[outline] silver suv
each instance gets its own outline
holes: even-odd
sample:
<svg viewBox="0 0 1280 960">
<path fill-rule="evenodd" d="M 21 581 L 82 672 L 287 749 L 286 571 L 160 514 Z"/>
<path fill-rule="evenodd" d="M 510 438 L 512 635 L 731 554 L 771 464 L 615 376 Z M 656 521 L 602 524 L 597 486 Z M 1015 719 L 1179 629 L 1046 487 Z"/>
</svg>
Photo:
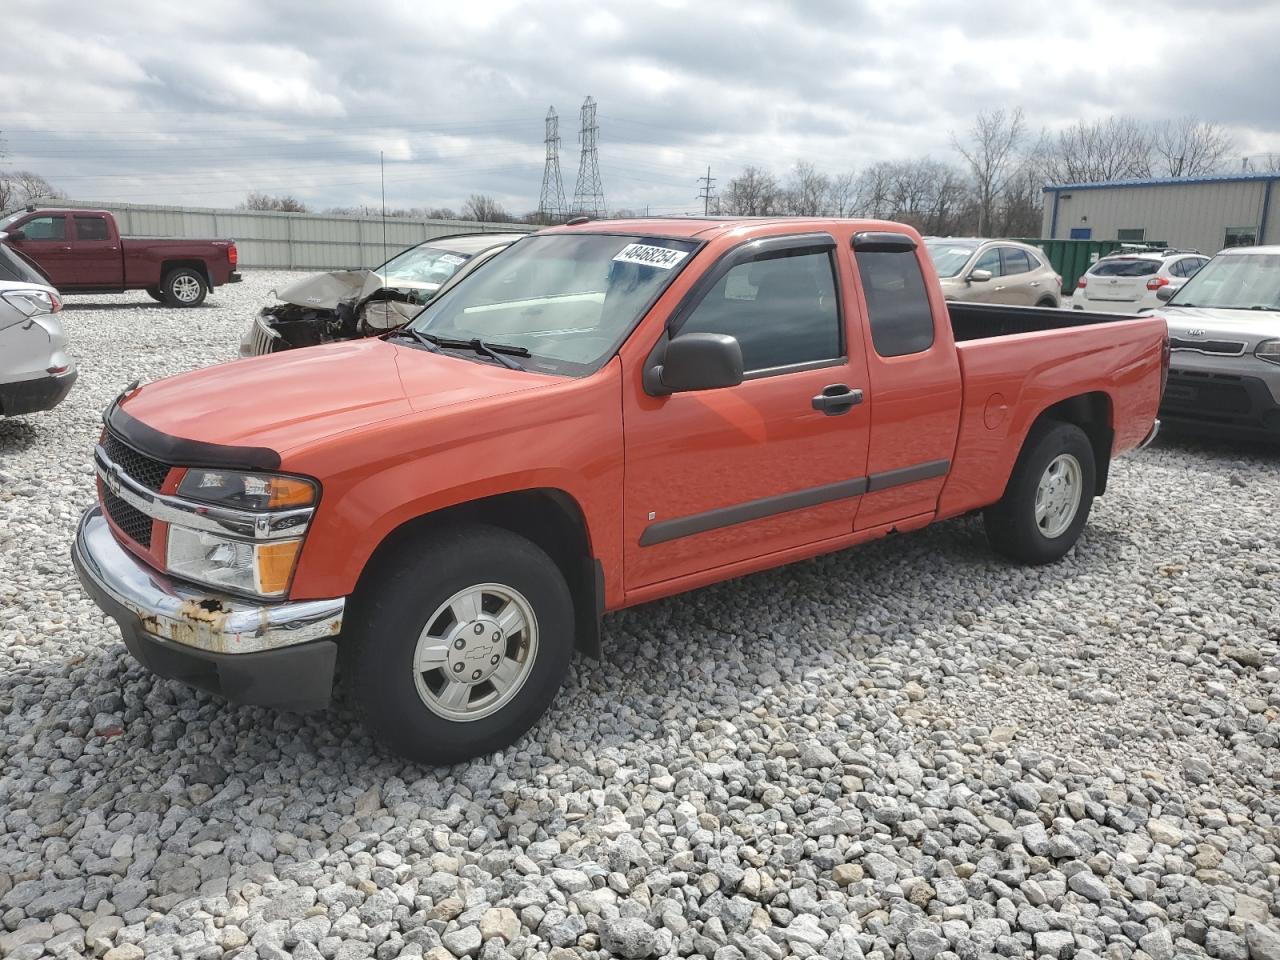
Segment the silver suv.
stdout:
<svg viewBox="0 0 1280 960">
<path fill-rule="evenodd" d="M 62 304 L 58 293 L 34 264 L 0 242 L 0 416 L 23 415 L 51 409 L 64 399 L 78 377 L 75 364 L 66 351 L 66 340 L 58 316 Z"/>
<path fill-rule="evenodd" d="M 1163 422 L 1222 433 L 1280 440 L 1280 246 L 1226 248 L 1174 293 L 1157 292 L 1164 305 L 1159 311 L 1169 326 L 1171 364 L 1160 413 Z"/>
</svg>

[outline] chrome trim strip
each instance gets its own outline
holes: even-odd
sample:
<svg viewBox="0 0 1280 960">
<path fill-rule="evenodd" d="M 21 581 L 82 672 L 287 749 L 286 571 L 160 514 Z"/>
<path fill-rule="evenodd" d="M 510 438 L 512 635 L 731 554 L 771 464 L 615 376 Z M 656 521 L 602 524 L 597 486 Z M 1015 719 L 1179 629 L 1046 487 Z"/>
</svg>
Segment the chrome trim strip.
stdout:
<svg viewBox="0 0 1280 960">
<path fill-rule="evenodd" d="M 101 445 L 95 445 L 94 465 L 97 475 L 111 493 L 152 519 L 250 542 L 268 540 L 295 539 L 304 535 L 314 512 L 314 507 L 264 513 L 205 504 L 154 492 L 135 481 L 108 457 Z"/>
<path fill-rule="evenodd" d="M 117 543 L 99 506 L 89 508 L 80 522 L 72 552 L 77 568 L 109 597 L 140 618 L 144 632 L 184 646 L 221 654 L 250 653 L 294 645 L 339 634 L 343 620 L 345 598 L 291 602 L 287 601 L 255 603 L 205 591 L 177 582 L 143 564 Z"/>
</svg>

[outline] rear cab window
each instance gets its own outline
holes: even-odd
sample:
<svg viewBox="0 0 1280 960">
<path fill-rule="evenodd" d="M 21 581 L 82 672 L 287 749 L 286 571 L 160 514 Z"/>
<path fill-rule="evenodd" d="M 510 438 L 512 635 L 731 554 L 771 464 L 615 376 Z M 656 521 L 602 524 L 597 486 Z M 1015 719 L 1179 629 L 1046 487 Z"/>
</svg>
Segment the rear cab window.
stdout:
<svg viewBox="0 0 1280 960">
<path fill-rule="evenodd" d="M 868 321 L 875 350 L 882 357 L 895 357 L 924 352 L 932 347 L 934 342 L 934 319 L 924 278 L 914 250 L 855 250 L 855 257 L 867 305 Z M 1000 254 L 993 250 L 997 261 Z"/>
<path fill-rule="evenodd" d="M 74 219 L 75 225 L 75 236 L 78 241 L 105 241 L 109 239 L 109 232 L 105 218 L 100 216 L 86 216 L 76 215 Z"/>
</svg>

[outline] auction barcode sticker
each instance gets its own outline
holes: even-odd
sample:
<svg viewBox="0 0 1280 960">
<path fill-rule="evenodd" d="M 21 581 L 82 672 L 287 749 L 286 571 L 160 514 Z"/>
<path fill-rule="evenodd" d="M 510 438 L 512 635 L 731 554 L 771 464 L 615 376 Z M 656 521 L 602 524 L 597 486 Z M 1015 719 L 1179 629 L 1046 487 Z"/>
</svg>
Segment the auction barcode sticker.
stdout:
<svg viewBox="0 0 1280 960">
<path fill-rule="evenodd" d="M 465 262 L 467 259 L 453 254 L 445 253 L 439 256 L 439 260 L 452 265 L 459 265 Z"/>
<path fill-rule="evenodd" d="M 670 269 L 681 262 L 688 255 L 687 251 L 677 250 L 639 243 L 632 243 L 623 248 L 612 260 L 619 262 L 632 263 L 656 267 L 663 269 Z"/>
</svg>

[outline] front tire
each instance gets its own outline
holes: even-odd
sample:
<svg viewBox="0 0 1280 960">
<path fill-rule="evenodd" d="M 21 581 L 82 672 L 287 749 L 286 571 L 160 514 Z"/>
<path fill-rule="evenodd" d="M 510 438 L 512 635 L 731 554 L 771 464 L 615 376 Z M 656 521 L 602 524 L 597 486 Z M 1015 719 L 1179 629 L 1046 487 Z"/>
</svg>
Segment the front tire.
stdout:
<svg viewBox="0 0 1280 960">
<path fill-rule="evenodd" d="M 160 303 L 165 303 L 166 301 L 165 295 L 159 286 L 155 286 L 153 287 L 148 287 L 145 291 L 150 298 Z"/>
<path fill-rule="evenodd" d="M 1087 435 L 1077 425 L 1053 421 L 1042 421 L 1032 428 L 1016 463 L 1003 499 L 984 511 L 984 521 L 989 542 L 996 551 L 1014 560 L 1031 565 L 1050 563 L 1063 557 L 1077 541 L 1087 521 L 1096 487 L 1096 468 L 1093 447 Z"/>
<path fill-rule="evenodd" d="M 166 304 L 173 307 L 195 307 L 203 303 L 208 293 L 208 285 L 201 271 L 186 267 L 173 269 L 162 280 L 161 290 Z"/>
<path fill-rule="evenodd" d="M 574 615 L 568 586 L 554 562 L 535 544 L 506 530 L 478 525 L 445 529 L 413 543 L 390 561 L 383 578 L 367 587 L 351 632 L 344 639 L 344 671 L 354 703 L 375 739 L 409 760 L 430 764 L 451 764 L 507 747 L 530 729 L 549 707 L 567 673 L 574 645 Z"/>
</svg>

